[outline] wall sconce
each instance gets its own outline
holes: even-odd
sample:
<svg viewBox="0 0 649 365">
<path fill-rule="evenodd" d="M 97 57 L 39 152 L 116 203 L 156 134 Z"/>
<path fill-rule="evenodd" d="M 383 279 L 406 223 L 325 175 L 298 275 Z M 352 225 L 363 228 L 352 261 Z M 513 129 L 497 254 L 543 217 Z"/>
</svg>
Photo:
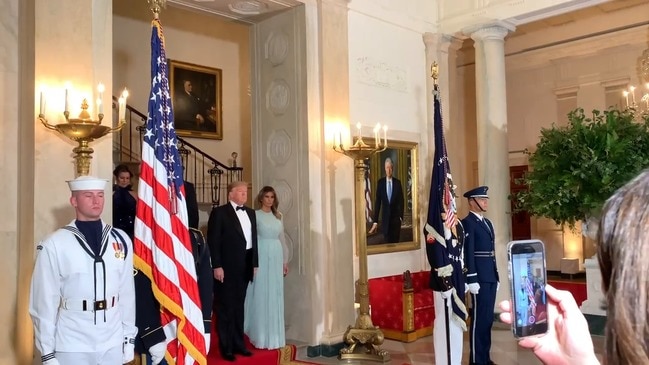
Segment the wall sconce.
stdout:
<svg viewBox="0 0 649 365">
<path fill-rule="evenodd" d="M 81 102 L 81 111 L 77 118 L 70 118 L 69 103 L 70 85 L 65 85 L 65 104 L 63 114 L 67 122 L 54 125 L 49 123 L 45 115 L 46 99 L 42 90 L 40 93 L 40 108 L 38 118 L 45 127 L 51 130 L 55 130 L 69 139 L 78 143 L 78 146 L 73 149 L 77 176 L 89 175 L 90 165 L 92 158 L 93 149 L 89 147 L 89 143 L 104 136 L 109 133 L 120 131 L 125 124 L 126 99 L 128 96 L 128 92 L 125 88 L 119 100 L 118 124 L 115 128 L 107 126 L 101 124 L 104 117 L 103 110 L 103 94 L 105 90 L 104 85 L 100 83 L 97 88 L 98 96 L 96 101 L 97 115 L 97 119 L 94 119 L 88 111 L 89 106 L 86 98 L 84 97 Z"/>
<path fill-rule="evenodd" d="M 364 193 L 364 181 L 368 167 L 365 160 L 375 154 L 384 151 L 387 147 L 387 126 L 381 128 L 380 124 L 375 125 L 374 132 L 375 143 L 373 147 L 364 142 L 361 133 L 362 129 L 360 123 L 357 125 L 358 133 L 354 144 L 346 148 L 343 144 L 342 132 L 339 128 L 338 133 L 334 133 L 333 144 L 333 150 L 354 159 L 356 175 L 355 182 L 355 193 L 356 237 L 358 244 L 359 268 L 359 276 L 356 296 L 360 298 L 360 307 L 354 326 L 350 325 L 343 336 L 343 341 L 347 346 L 341 349 L 339 353 L 339 360 L 364 360 L 386 362 L 390 360 L 390 354 L 379 347 L 384 342 L 384 335 L 381 330 L 373 325 L 369 311 L 368 269 L 367 264 L 367 239 L 365 229 L 366 225 Z M 381 129 L 384 133 L 381 139 Z"/>
</svg>

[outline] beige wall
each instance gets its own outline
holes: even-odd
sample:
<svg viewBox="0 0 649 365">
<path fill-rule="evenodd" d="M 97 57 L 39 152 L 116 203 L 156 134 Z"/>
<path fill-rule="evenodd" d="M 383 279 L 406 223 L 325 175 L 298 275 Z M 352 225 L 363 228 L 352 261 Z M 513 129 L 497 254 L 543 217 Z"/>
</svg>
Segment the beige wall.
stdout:
<svg viewBox="0 0 649 365">
<path fill-rule="evenodd" d="M 369 16 L 362 12 L 351 9 L 349 15 L 349 44 L 350 124 L 355 132 L 355 123 L 361 123 L 364 127 L 363 135 L 371 137 L 373 127 L 378 123 L 388 126 L 388 139 L 413 142 L 419 144 L 419 196 L 420 208 L 417 215 L 421 218 L 422 204 L 427 205 L 428 193 L 424 187 L 429 183 L 432 153 L 427 144 L 427 96 L 430 92 L 426 84 L 427 79 L 425 49 L 422 33 L 414 29 L 399 27 Z M 421 250 L 371 255 L 368 259 L 369 278 L 402 273 L 406 270 L 416 271 L 423 270 L 425 266 L 425 250 Z"/>
<path fill-rule="evenodd" d="M 247 25 L 221 20 L 216 17 L 180 9 L 169 6 L 159 15 L 164 31 L 167 58 L 222 70 L 223 110 L 223 140 L 217 140 L 188 138 L 188 141 L 223 163 L 230 165 L 232 152 L 238 152 L 238 165 L 244 167 L 244 180 L 251 181 L 251 149 L 250 124 L 251 112 L 249 91 L 250 78 L 249 30 Z M 129 103 L 146 115 L 150 88 L 150 45 L 152 16 L 146 1 L 116 0 L 114 4 L 113 29 L 113 53 L 114 69 L 113 80 L 116 90 L 126 87 L 130 90 Z"/>
</svg>

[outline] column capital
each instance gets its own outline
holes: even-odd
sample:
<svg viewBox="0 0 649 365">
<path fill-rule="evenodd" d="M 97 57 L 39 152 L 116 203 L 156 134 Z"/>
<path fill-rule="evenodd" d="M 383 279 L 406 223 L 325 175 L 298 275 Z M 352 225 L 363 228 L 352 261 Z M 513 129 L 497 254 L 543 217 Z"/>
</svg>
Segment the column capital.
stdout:
<svg viewBox="0 0 649 365">
<path fill-rule="evenodd" d="M 508 22 L 499 20 L 494 22 L 481 24 L 468 27 L 462 30 L 462 34 L 463 33 L 471 37 L 474 41 L 495 40 L 502 40 L 511 32 L 515 31 L 516 27 L 512 24 Z"/>
<path fill-rule="evenodd" d="M 427 50 L 432 49 L 436 49 L 438 46 L 440 51 L 447 52 L 449 48 L 453 50 L 457 50 L 461 47 L 463 40 L 459 38 L 452 35 L 437 33 L 426 32 L 422 36 L 423 41 Z"/>
</svg>

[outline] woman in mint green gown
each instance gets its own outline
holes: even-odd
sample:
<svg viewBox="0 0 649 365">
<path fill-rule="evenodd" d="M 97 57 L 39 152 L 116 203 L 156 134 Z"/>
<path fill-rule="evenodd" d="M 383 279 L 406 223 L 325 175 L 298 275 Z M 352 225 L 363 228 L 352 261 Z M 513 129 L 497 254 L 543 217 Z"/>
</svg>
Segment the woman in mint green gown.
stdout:
<svg viewBox="0 0 649 365">
<path fill-rule="evenodd" d="M 283 277 L 288 273 L 286 244 L 283 244 L 284 232 L 281 213 L 277 210 L 278 202 L 275 191 L 272 187 L 266 186 L 258 193 L 256 216 L 257 226 L 259 266 L 253 281 L 248 287 L 245 301 L 244 324 L 244 331 L 254 347 L 262 349 L 276 349 L 285 346 L 284 295 Z"/>
</svg>

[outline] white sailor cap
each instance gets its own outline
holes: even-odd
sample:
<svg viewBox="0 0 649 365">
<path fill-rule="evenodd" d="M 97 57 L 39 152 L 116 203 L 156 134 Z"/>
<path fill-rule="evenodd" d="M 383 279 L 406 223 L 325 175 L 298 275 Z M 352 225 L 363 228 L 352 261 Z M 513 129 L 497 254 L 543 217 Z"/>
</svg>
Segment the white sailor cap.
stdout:
<svg viewBox="0 0 649 365">
<path fill-rule="evenodd" d="M 80 176 L 75 179 L 67 181 L 71 192 L 78 191 L 101 190 L 105 190 L 106 185 L 108 180 L 98 178 L 90 176 Z"/>
</svg>

